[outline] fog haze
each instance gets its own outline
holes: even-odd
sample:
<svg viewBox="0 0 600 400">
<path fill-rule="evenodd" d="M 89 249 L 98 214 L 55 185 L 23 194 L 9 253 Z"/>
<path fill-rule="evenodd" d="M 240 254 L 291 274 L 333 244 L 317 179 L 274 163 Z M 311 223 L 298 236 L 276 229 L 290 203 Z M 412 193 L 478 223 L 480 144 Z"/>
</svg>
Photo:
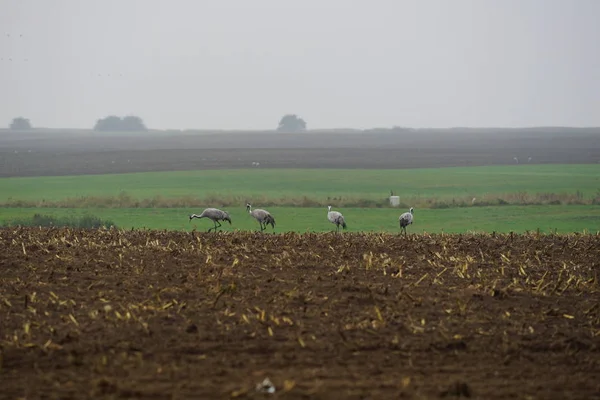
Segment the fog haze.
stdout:
<svg viewBox="0 0 600 400">
<path fill-rule="evenodd" d="M 307 121 L 309 128 L 364 128 L 399 125 L 412 127 L 495 126 L 600 126 L 600 2 L 593 0 L 454 0 L 292 1 L 108 0 L 101 1 L 59 0 L 0 0 L 0 126 L 6 126 L 14 116 L 28 117 L 35 127 L 91 128 L 97 119 L 109 115 L 138 114 L 150 128 L 274 129 L 283 113 L 296 113 Z"/>
</svg>

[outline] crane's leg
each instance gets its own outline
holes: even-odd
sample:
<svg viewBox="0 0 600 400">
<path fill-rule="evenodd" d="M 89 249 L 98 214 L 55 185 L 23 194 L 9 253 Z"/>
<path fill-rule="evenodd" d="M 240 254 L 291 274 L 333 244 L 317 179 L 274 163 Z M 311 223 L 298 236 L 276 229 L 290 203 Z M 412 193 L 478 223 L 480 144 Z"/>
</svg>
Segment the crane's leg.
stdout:
<svg viewBox="0 0 600 400">
<path fill-rule="evenodd" d="M 217 225 L 218 221 L 213 221 L 214 223 L 214 227 L 209 229 L 208 232 L 211 232 L 209 231 L 214 230 L 216 233 L 217 227 L 218 229 Z M 220 224 L 219 225 L 220 227 Z"/>
<path fill-rule="evenodd" d="M 209 228 L 207 232 L 210 233 L 212 229 L 213 230 L 215 228 Z M 213 222 L 214 224 L 214 221 Z"/>
</svg>

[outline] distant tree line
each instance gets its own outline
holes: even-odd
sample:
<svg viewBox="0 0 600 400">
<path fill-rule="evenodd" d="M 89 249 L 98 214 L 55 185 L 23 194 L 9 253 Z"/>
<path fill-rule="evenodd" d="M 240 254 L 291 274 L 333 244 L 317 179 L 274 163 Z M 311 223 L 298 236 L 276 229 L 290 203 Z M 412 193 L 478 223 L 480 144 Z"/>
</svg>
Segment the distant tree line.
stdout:
<svg viewBox="0 0 600 400">
<path fill-rule="evenodd" d="M 9 126 L 10 130 L 28 130 L 32 129 L 32 126 L 29 120 L 23 117 L 17 117 L 15 118 L 14 118 Z"/>
<path fill-rule="evenodd" d="M 119 131 L 123 132 L 138 131 L 147 131 L 147 128 L 141 117 L 132 115 L 121 117 L 113 115 L 108 116 L 97 120 L 93 128 L 96 131 L 107 132 L 111 132 Z M 282 132 L 303 132 L 307 130 L 307 124 L 305 120 L 295 114 L 286 114 L 281 118 L 277 127 L 277 131 Z M 23 117 L 18 117 L 13 119 L 9 126 L 10 130 L 28 130 L 33 129 L 30 120 Z"/>
<path fill-rule="evenodd" d="M 307 125 L 305 120 L 299 117 L 295 114 L 285 114 L 281 119 L 277 128 L 277 131 L 284 132 L 301 132 L 306 131 Z"/>
<path fill-rule="evenodd" d="M 136 116 L 126 116 L 122 118 L 112 115 L 98 120 L 94 126 L 94 130 L 107 132 L 108 131 L 146 131 L 147 129 L 143 121 L 140 117 Z"/>
<path fill-rule="evenodd" d="M 97 120 L 93 130 L 100 131 L 146 131 L 147 129 L 142 119 L 137 116 L 126 116 L 122 118 L 120 117 L 111 115 L 101 119 Z M 29 130 L 33 129 L 32 125 L 29 119 L 22 117 L 15 117 L 9 125 L 9 129 L 14 130 Z"/>
</svg>

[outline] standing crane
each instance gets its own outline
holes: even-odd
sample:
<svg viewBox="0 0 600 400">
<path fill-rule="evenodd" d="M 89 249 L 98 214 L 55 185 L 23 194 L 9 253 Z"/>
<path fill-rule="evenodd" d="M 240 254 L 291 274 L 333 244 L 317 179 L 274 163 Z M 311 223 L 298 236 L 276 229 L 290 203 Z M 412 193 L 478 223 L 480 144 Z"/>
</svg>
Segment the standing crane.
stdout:
<svg viewBox="0 0 600 400">
<path fill-rule="evenodd" d="M 231 219 L 228 213 L 219 209 L 213 208 L 207 208 L 199 215 L 193 214 L 189 216 L 190 222 L 194 217 L 199 219 L 204 218 L 208 218 L 214 222 L 214 228 L 211 228 L 207 231 L 209 232 L 214 229 L 215 233 L 217 229 L 222 224 L 218 221 L 228 221 L 231 225 Z"/>
<path fill-rule="evenodd" d="M 409 211 L 402 214 L 399 218 L 399 225 L 400 223 L 401 233 L 403 229 L 406 236 L 406 233 L 407 235 L 406 228 L 407 226 L 412 224 L 413 222 L 413 208 L 411 207 Z"/>
<path fill-rule="evenodd" d="M 256 209 L 252 210 L 251 204 L 247 203 L 246 208 L 250 215 L 256 219 L 259 222 L 262 233 L 266 229 L 267 225 L 271 224 L 273 230 L 275 226 L 275 220 L 273 216 L 267 211 L 263 209 Z"/>
<path fill-rule="evenodd" d="M 328 210 L 327 217 L 330 222 L 336 225 L 336 232 L 339 232 L 339 230 L 340 224 L 344 230 L 347 228 L 344 217 L 340 212 L 336 211 L 331 211 L 331 206 L 328 206 Z"/>
</svg>

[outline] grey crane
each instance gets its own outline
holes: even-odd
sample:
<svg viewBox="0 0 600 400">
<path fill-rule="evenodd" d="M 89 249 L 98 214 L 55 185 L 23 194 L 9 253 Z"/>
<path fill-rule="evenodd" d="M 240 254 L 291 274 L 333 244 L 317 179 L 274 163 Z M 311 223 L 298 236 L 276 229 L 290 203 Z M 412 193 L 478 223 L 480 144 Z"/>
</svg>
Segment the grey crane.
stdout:
<svg viewBox="0 0 600 400">
<path fill-rule="evenodd" d="M 339 232 L 339 227 L 342 226 L 343 230 L 347 228 L 344 217 L 340 212 L 336 211 L 331 211 L 331 206 L 328 206 L 328 210 L 327 217 L 330 222 L 336 225 L 336 231 Z"/>
<path fill-rule="evenodd" d="M 263 209 L 256 209 L 252 210 L 251 204 L 247 203 L 246 208 L 250 215 L 256 219 L 259 223 L 261 231 L 262 233 L 266 229 L 269 224 L 271 225 L 274 230 L 275 224 L 275 220 L 273 216 L 267 211 Z"/>
<path fill-rule="evenodd" d="M 214 222 L 214 228 L 207 229 L 209 233 L 212 230 L 216 231 L 218 227 L 222 227 L 219 221 L 228 221 L 231 225 L 231 219 L 228 213 L 219 209 L 213 208 L 207 208 L 199 215 L 193 214 L 189 216 L 190 222 L 194 218 L 208 218 Z"/>
<path fill-rule="evenodd" d="M 406 235 L 407 234 L 406 229 L 407 226 L 412 224 L 413 222 L 413 210 L 415 210 L 411 207 L 409 211 L 402 214 L 399 218 L 399 222 L 401 230 L 402 233 L 402 229 Z"/>
</svg>

